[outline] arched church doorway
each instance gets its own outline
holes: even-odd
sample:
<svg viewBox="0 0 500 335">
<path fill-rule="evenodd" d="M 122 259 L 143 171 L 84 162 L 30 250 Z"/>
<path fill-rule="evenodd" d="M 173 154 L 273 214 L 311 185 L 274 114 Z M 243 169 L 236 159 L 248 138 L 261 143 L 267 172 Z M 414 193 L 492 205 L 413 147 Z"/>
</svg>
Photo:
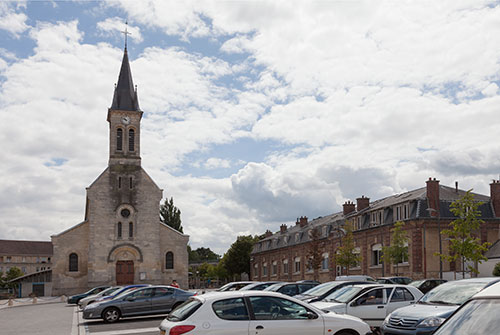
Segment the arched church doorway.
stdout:
<svg viewBox="0 0 500 335">
<path fill-rule="evenodd" d="M 116 284 L 119 285 L 125 285 L 134 284 L 134 262 L 130 260 L 121 260 L 116 262 Z"/>
</svg>

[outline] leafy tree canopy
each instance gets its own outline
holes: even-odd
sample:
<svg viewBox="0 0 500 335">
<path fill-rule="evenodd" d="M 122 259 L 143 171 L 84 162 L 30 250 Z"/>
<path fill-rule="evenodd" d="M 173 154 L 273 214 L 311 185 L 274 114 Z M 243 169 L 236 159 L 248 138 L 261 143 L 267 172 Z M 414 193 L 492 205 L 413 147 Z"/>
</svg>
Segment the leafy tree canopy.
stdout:
<svg viewBox="0 0 500 335">
<path fill-rule="evenodd" d="M 160 206 L 160 222 L 164 223 L 182 233 L 183 233 L 183 229 L 181 223 L 181 211 L 174 205 L 173 200 L 173 196 L 169 199 L 171 200 L 165 199 L 165 203 Z"/>
<path fill-rule="evenodd" d="M 224 256 L 223 259 L 224 266 L 230 276 L 239 276 L 243 273 L 250 274 L 250 255 L 254 244 L 259 240 L 258 236 L 253 237 L 250 235 L 245 236 L 238 236 L 236 241 L 232 244 Z"/>
<path fill-rule="evenodd" d="M 383 261 L 387 263 L 391 263 L 396 265 L 396 275 L 398 275 L 398 264 L 408 259 L 408 241 L 409 239 L 404 228 L 404 222 L 398 221 L 391 230 L 392 233 L 390 246 L 384 246 L 382 250 L 382 257 Z"/>
<path fill-rule="evenodd" d="M 348 275 L 349 268 L 357 266 L 362 260 L 361 256 L 355 252 L 356 247 L 355 247 L 353 235 L 352 230 L 352 226 L 350 223 L 346 223 L 344 227 L 345 229 L 345 236 L 341 240 L 342 244 L 337 250 L 335 257 L 336 264 L 346 268 L 347 273 Z"/>
<path fill-rule="evenodd" d="M 188 248 L 189 262 L 194 262 L 215 261 L 220 260 L 221 256 L 215 253 L 209 248 L 200 247 L 194 250 L 193 251 L 189 245 L 188 244 Z"/>
</svg>

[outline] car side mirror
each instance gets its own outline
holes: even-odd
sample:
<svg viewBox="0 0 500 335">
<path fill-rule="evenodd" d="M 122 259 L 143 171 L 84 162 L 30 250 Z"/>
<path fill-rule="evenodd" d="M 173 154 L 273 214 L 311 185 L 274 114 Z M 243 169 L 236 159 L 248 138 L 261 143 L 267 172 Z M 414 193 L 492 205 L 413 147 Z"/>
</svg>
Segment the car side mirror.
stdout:
<svg viewBox="0 0 500 335">
<path fill-rule="evenodd" d="M 308 320 L 309 319 L 317 319 L 318 317 L 315 313 L 308 311 L 307 312 L 301 315 L 302 316 L 306 316 Z"/>
</svg>

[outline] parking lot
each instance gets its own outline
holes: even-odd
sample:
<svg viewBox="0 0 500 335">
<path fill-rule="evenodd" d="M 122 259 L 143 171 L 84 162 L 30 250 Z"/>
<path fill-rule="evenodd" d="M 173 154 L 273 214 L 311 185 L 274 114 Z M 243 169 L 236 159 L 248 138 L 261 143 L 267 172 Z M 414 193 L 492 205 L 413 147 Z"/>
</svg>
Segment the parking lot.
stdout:
<svg viewBox="0 0 500 335">
<path fill-rule="evenodd" d="M 100 320 L 83 320 L 81 317 L 82 312 L 77 312 L 79 317 L 79 325 L 80 331 L 79 335 L 91 334 L 96 335 L 118 335 L 131 334 L 158 335 L 159 331 L 158 327 L 165 316 L 161 316 L 139 317 L 122 319 L 115 323 L 111 324 L 107 324 Z"/>
</svg>

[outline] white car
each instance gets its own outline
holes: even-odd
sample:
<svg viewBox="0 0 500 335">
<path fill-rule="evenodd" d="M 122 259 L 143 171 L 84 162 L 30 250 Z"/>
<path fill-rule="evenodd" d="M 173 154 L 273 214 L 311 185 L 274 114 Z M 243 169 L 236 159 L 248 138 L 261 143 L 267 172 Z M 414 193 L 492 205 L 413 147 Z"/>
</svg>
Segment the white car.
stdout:
<svg viewBox="0 0 500 335">
<path fill-rule="evenodd" d="M 423 296 L 422 292 L 416 288 L 412 286 L 393 284 L 366 284 L 358 285 L 346 286 L 333 293 L 329 296 L 320 301 L 311 304 L 320 309 L 334 312 L 340 314 L 346 314 L 356 316 L 362 319 L 372 327 L 380 328 L 386 316 L 398 308 L 410 305 L 414 303 Z"/>
<path fill-rule="evenodd" d="M 84 309 L 87 305 L 92 303 L 98 299 L 104 296 L 107 296 L 114 292 L 122 287 L 123 286 L 115 286 L 106 289 L 94 295 L 89 296 L 79 300 L 78 305 L 80 309 Z"/>
<path fill-rule="evenodd" d="M 209 293 L 199 296 L 194 296 L 174 310 L 161 322 L 160 329 L 161 335 L 253 335 L 322 335 L 326 334 L 345 335 L 364 335 L 371 334 L 369 326 L 357 317 L 326 312 L 299 300 L 275 292 L 253 291 L 227 292 Z"/>
</svg>

